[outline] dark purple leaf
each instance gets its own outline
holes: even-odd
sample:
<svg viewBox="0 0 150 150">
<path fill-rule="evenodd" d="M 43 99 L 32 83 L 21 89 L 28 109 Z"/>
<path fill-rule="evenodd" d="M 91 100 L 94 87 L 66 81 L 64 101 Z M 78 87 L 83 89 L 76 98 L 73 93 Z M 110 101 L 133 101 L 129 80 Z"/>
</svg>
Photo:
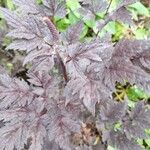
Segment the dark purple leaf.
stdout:
<svg viewBox="0 0 150 150">
<path fill-rule="evenodd" d="M 65 148 L 66 147 L 69 145 L 69 136 L 70 136 L 72 132 L 79 132 L 80 128 L 79 122 L 75 120 L 71 113 L 66 109 L 63 101 L 59 101 L 58 103 L 54 103 L 52 104 L 50 110 L 49 108 L 50 120 L 51 121 L 48 126 L 49 131 L 48 132 L 49 139 L 50 141 L 55 140 L 57 144 L 58 142 L 60 146 Z"/>
<path fill-rule="evenodd" d="M 106 100 L 107 96 L 106 91 L 103 89 L 101 89 L 101 85 L 100 82 L 89 80 L 91 79 L 78 78 L 74 79 L 73 81 L 73 79 L 69 81 L 67 85 L 65 91 L 65 95 L 67 96 L 70 92 L 72 97 L 73 96 L 78 93 L 79 93 L 79 99 L 83 100 L 84 105 L 85 105 L 90 112 L 94 115 L 95 113 L 95 106 L 97 103 L 101 103 Z M 67 99 L 66 103 L 67 103 L 72 99 Z"/>
<path fill-rule="evenodd" d="M 46 12 L 48 16 L 54 17 L 55 15 L 55 17 L 64 18 L 66 14 L 65 1 L 63 0 L 43 0 L 43 3 L 45 7 L 45 12 Z"/>
<path fill-rule="evenodd" d="M 120 8 L 124 6 L 130 5 L 134 3 L 138 2 L 138 0 L 120 0 L 117 8 Z"/>
<path fill-rule="evenodd" d="M 136 55 L 137 54 L 143 53 L 144 55 L 144 52 L 147 52 L 147 54 L 150 48 L 150 40 L 143 40 L 129 39 L 131 40 L 127 39 L 122 39 L 116 44 L 115 49 L 114 56 L 120 57 L 124 57 L 128 59 L 132 58 L 131 57 Z"/>
<path fill-rule="evenodd" d="M 120 122 L 123 117 L 125 116 L 126 110 L 127 107 L 125 102 L 121 103 L 120 101 L 120 103 L 110 102 L 112 103 L 108 103 L 106 107 L 101 107 L 100 110 L 100 120 L 104 122 L 113 124 L 114 123 Z"/>
<path fill-rule="evenodd" d="M 111 19 L 110 20 L 121 22 L 129 24 L 129 25 L 133 25 L 134 24 L 132 18 L 132 17 L 128 11 L 127 11 L 125 7 L 122 7 L 116 10 L 116 11 L 109 15 L 111 16 L 107 17 Z"/>
<path fill-rule="evenodd" d="M 131 112 L 128 120 L 126 122 L 125 120 L 124 126 L 124 130 L 126 135 L 131 138 L 133 137 L 136 138 L 146 138 L 146 133 L 145 135 L 144 129 L 149 129 L 150 127 L 150 120 L 149 118 L 150 114 L 150 110 L 145 108 L 144 102 L 138 102 L 135 107 Z"/>
<path fill-rule="evenodd" d="M 136 144 L 137 143 L 133 141 L 135 140 L 130 140 L 125 136 L 126 135 L 120 132 L 121 131 L 115 132 L 116 131 L 111 131 L 110 134 L 110 139 L 108 140 L 108 144 L 112 146 L 116 149 L 121 150 L 141 150 L 141 147 Z"/>
<path fill-rule="evenodd" d="M 133 64 L 131 61 L 132 56 L 138 52 L 143 51 L 143 50 L 148 48 L 149 46 L 149 45 L 145 40 L 145 45 L 143 45 L 142 41 L 139 41 L 139 44 L 136 40 L 132 42 L 131 40 L 131 42 L 128 40 L 122 40 L 115 46 L 114 53 L 111 55 L 113 56 L 109 63 L 106 66 L 103 73 L 103 83 L 108 87 L 111 89 L 113 89 L 115 81 L 123 82 L 125 80 L 131 82 L 129 83 L 134 83 L 139 86 L 144 88 L 145 90 L 149 90 L 150 76 L 149 74 L 144 71 L 138 66 Z"/>
<path fill-rule="evenodd" d="M 48 29 L 48 28 L 40 18 L 39 18 L 35 16 L 30 16 L 22 17 L 4 8 L 1 8 L 1 12 L 3 13 L 4 17 L 9 25 L 14 28 L 13 29 L 13 30 L 8 33 L 8 37 L 9 36 L 15 39 L 7 48 L 7 49 L 24 50 L 30 51 L 35 49 L 37 48 L 41 49 L 47 42 L 51 43 L 52 41 L 52 37 L 50 32 Z"/>
<path fill-rule="evenodd" d="M 92 12 L 95 16 L 96 14 L 97 13 L 105 11 L 108 5 L 106 1 L 107 0 L 102 0 L 100 3 L 99 0 L 88 0 L 86 1 L 82 1 L 82 7 L 86 10 L 90 10 L 90 12 Z"/>
<path fill-rule="evenodd" d="M 3 108 L 7 108 L 7 107 L 12 105 L 17 106 L 25 106 L 26 104 L 30 104 L 33 100 L 34 95 L 31 90 L 29 86 L 25 81 L 21 81 L 21 80 L 15 78 L 13 79 L 8 76 L 9 75 L 4 74 L 2 75 L 0 75 L 0 100 L 1 98 L 0 107 Z"/>
<path fill-rule="evenodd" d="M 39 13 L 39 8 L 36 4 L 35 0 L 13 0 L 13 3 L 17 6 L 18 6 L 20 11 L 22 11 L 22 13 L 26 13 L 37 14 Z"/>
<path fill-rule="evenodd" d="M 104 50 L 109 49 L 110 51 L 111 45 L 107 43 L 103 43 L 96 41 L 91 41 L 90 43 L 76 44 L 69 45 L 66 50 L 67 56 L 65 64 L 70 75 L 74 77 L 83 77 L 84 75 L 85 70 L 86 72 L 87 66 L 88 66 L 93 63 L 102 63 L 102 59 L 105 59 L 106 55 L 109 55 L 104 52 L 106 51 Z"/>
<path fill-rule="evenodd" d="M 62 40 L 66 42 L 68 43 L 66 44 L 72 44 L 80 40 L 79 39 L 82 29 L 83 25 L 83 23 L 82 22 L 78 22 L 78 23 L 73 25 L 68 28 L 66 32 L 62 34 L 62 38 L 64 38 Z"/>
<path fill-rule="evenodd" d="M 37 71 L 41 70 L 42 72 L 42 70 L 49 71 L 54 65 L 54 57 L 53 50 L 51 48 L 47 47 L 43 47 L 43 49 L 41 50 L 36 50 L 32 51 L 25 57 L 24 61 L 24 65 L 30 62 L 32 63 L 32 70 Z"/>
</svg>

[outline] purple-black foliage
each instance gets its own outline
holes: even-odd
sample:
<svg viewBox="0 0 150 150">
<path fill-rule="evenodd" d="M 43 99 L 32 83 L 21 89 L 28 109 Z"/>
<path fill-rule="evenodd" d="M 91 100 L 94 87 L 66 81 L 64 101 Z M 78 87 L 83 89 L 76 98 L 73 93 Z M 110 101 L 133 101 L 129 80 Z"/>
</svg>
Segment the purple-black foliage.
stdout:
<svg viewBox="0 0 150 150">
<path fill-rule="evenodd" d="M 121 150 L 137 150 L 142 148 L 136 144 L 136 139 L 146 137 L 144 130 L 150 128 L 150 111 L 143 101 L 136 104 L 135 108 L 129 108 L 126 101 L 122 102 L 115 102 L 110 95 L 115 88 L 115 81 L 119 82 L 128 81 L 137 85 L 145 90 L 150 91 L 150 75 L 148 71 L 150 68 L 150 40 L 121 39 L 118 43 L 113 44 L 108 38 L 102 39 L 95 37 L 90 41 L 80 41 L 80 35 L 82 31 L 83 24 L 82 20 L 71 26 L 64 32 L 60 33 L 56 28 L 52 21 L 54 17 L 64 18 L 67 13 L 65 6 L 65 1 L 61 0 L 43 0 L 43 5 L 37 5 L 34 0 L 13 0 L 17 9 L 14 11 L 7 10 L 6 8 L 0 8 L 0 10 L 11 29 L 7 36 L 12 37 L 12 43 L 6 48 L 22 51 L 26 51 L 27 55 L 24 60 L 23 64 L 30 66 L 28 72 L 28 84 L 26 81 L 10 77 L 1 67 L 0 76 L 0 119 L 3 125 L 0 129 L 0 150 L 13 150 L 14 148 L 21 150 L 27 147 L 31 150 L 40 150 L 44 149 L 57 150 L 88 150 L 105 149 L 110 145 Z M 84 138 L 84 144 L 81 146 L 73 144 L 71 140 L 72 135 L 81 132 L 81 124 L 85 123 L 91 116 L 101 136 L 100 143 L 96 145 L 92 144 L 88 144 L 89 140 Z M 122 0 L 114 11 L 110 13 L 106 12 L 105 18 L 99 22 L 97 21 L 99 32 L 110 21 L 115 20 L 132 25 L 133 23 L 130 14 L 126 8 L 130 4 L 136 2 L 136 0 Z M 79 11 L 84 18 L 89 19 L 96 16 L 96 13 L 105 11 L 109 6 L 108 1 L 90 0 L 80 0 L 81 7 Z M 120 128 L 116 130 L 113 125 L 117 123 L 120 124 Z"/>
</svg>

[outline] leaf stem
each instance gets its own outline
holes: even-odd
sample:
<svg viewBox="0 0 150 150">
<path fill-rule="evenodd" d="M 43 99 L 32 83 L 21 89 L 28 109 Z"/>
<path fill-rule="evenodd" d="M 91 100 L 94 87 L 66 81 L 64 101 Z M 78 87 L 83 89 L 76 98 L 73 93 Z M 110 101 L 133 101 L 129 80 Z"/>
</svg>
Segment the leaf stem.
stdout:
<svg viewBox="0 0 150 150">
<path fill-rule="evenodd" d="M 56 28 L 54 24 L 52 22 L 48 17 L 44 17 L 43 19 L 44 21 L 47 25 L 52 35 L 54 43 L 59 43 L 59 33 Z M 59 66 L 60 64 L 60 71 L 62 74 L 66 83 L 68 82 L 68 80 L 66 68 L 60 55 L 56 47 L 55 49 L 56 54 L 58 61 Z"/>
</svg>

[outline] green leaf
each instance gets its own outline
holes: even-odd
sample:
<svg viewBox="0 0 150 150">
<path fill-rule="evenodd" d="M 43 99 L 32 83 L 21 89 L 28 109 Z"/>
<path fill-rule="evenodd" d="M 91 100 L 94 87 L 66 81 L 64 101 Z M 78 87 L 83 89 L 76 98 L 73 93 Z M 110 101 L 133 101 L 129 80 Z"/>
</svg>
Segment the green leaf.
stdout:
<svg viewBox="0 0 150 150">
<path fill-rule="evenodd" d="M 42 0 L 36 0 L 37 4 L 41 4 L 42 2 Z"/>
<path fill-rule="evenodd" d="M 116 150 L 116 149 L 110 146 L 108 146 L 107 150 Z"/>
<path fill-rule="evenodd" d="M 146 37 L 146 30 L 141 28 L 138 28 L 137 30 L 133 32 L 135 35 L 136 39 L 145 39 Z"/>
<path fill-rule="evenodd" d="M 72 11 L 70 11 L 69 15 L 68 13 L 68 18 L 71 24 L 74 24 L 80 20 L 80 17 L 77 17 L 77 15 L 74 15 L 76 14 Z"/>
<path fill-rule="evenodd" d="M 96 13 L 96 20 L 97 20 L 101 19 L 105 17 L 105 12 L 100 12 L 102 13 Z"/>
<path fill-rule="evenodd" d="M 142 90 L 135 86 L 127 90 L 127 95 L 130 101 L 139 101 L 141 99 L 146 99 L 150 96 L 147 94 Z"/>
<path fill-rule="evenodd" d="M 84 25 L 83 28 L 83 30 L 80 36 L 80 39 L 83 39 L 86 35 L 88 31 L 89 27 L 88 29 L 88 26 Z"/>
<path fill-rule="evenodd" d="M 137 140 L 138 144 L 142 146 L 143 144 L 143 140 L 141 139 L 139 139 Z"/>
<path fill-rule="evenodd" d="M 115 34 L 116 32 L 116 23 L 112 21 L 108 23 L 104 28 L 106 31 L 112 34 Z"/>
<path fill-rule="evenodd" d="M 150 147 L 150 139 L 146 139 L 145 141 L 148 146 Z"/>
<path fill-rule="evenodd" d="M 128 100 L 128 105 L 130 108 L 134 108 L 135 106 L 135 102 Z"/>
<path fill-rule="evenodd" d="M 57 27 L 57 28 L 59 31 L 63 31 L 69 26 L 70 22 L 70 20 L 66 18 L 62 19 L 58 21 L 55 23 Z"/>
<path fill-rule="evenodd" d="M 108 2 L 109 4 L 111 2 L 111 3 L 110 7 L 108 12 L 111 12 L 116 9 L 117 5 L 119 2 L 119 0 L 113 0 L 111 1 L 113 2 L 110 1 L 112 0 L 110 0 Z"/>
<path fill-rule="evenodd" d="M 113 21 L 112 21 L 108 23 L 104 28 L 105 31 L 111 34 L 113 34 L 112 42 L 113 41 L 117 41 L 119 38 L 120 40 L 120 38 L 122 35 L 124 28 L 125 27 L 121 24 L 117 22 Z M 103 29 L 102 31 L 104 32 Z"/>
<path fill-rule="evenodd" d="M 81 7 L 78 1 L 79 0 L 66 0 L 66 4 L 72 11 L 76 10 Z"/>
<path fill-rule="evenodd" d="M 148 130 L 147 128 L 145 132 L 150 136 L 150 129 Z"/>
<path fill-rule="evenodd" d="M 84 22 L 88 27 L 93 28 L 95 25 L 96 24 L 95 19 L 90 19 L 92 20 L 84 20 Z"/>
<path fill-rule="evenodd" d="M 118 123 L 114 124 L 114 130 L 116 131 L 121 129 L 121 123 Z"/>
<path fill-rule="evenodd" d="M 5 3 L 6 7 L 11 10 L 15 9 L 14 8 L 14 4 L 13 6 L 12 0 L 6 0 Z"/>
<path fill-rule="evenodd" d="M 134 11 L 136 10 L 138 14 L 146 16 L 150 16 L 150 12 L 149 12 L 148 8 L 145 7 L 142 3 L 138 2 L 136 3 L 135 3 L 129 6 L 128 8 L 136 9 Z"/>
</svg>

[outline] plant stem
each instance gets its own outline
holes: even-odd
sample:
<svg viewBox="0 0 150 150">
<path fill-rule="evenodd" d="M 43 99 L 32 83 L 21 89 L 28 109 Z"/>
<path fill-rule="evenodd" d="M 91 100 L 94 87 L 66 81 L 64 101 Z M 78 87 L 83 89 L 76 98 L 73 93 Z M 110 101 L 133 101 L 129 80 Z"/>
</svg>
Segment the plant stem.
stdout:
<svg viewBox="0 0 150 150">
<path fill-rule="evenodd" d="M 54 43 L 57 43 L 55 44 L 59 43 L 59 33 L 56 28 L 54 24 L 52 22 L 48 17 L 44 17 L 43 19 L 44 21 L 47 25 L 52 35 Z M 59 66 L 60 64 L 60 71 L 62 74 L 66 83 L 67 83 L 68 80 L 66 68 L 60 55 L 56 47 L 55 49 L 56 54 L 58 61 Z"/>
</svg>

